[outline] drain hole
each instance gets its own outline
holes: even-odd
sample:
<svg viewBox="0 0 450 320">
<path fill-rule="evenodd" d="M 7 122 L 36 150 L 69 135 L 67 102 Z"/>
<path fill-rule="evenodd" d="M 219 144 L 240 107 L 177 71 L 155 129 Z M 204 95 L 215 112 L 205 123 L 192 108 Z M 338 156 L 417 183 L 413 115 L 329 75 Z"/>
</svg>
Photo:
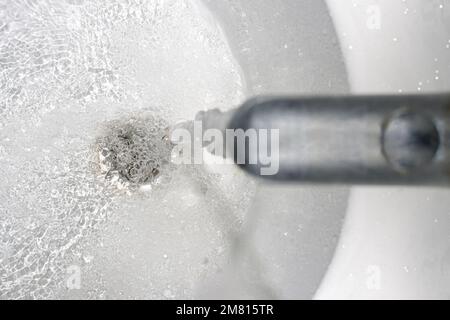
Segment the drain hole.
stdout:
<svg viewBox="0 0 450 320">
<path fill-rule="evenodd" d="M 95 151 L 97 152 L 99 165 L 102 176 L 111 181 L 117 182 L 121 185 L 138 186 L 149 184 L 153 182 L 170 162 L 171 146 L 168 136 L 168 125 L 164 120 L 151 116 L 135 117 L 124 120 L 115 120 L 107 123 L 101 137 L 97 139 Z"/>
</svg>

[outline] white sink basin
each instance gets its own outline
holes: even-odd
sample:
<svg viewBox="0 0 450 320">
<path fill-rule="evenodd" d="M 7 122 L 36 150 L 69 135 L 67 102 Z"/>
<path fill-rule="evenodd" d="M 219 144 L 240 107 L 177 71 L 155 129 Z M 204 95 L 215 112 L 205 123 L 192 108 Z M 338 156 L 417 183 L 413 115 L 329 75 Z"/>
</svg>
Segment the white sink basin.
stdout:
<svg viewBox="0 0 450 320">
<path fill-rule="evenodd" d="M 87 298 L 92 299 L 143 298 L 163 299 L 222 298 L 380 298 L 449 297 L 450 226 L 446 190 L 391 188 L 355 188 L 350 193 L 349 188 L 266 184 L 253 180 L 234 167 L 213 171 L 200 167 L 165 165 L 154 182 L 132 187 L 108 178 L 100 169 L 98 144 L 108 134 L 132 124 L 144 123 L 140 130 L 158 129 L 153 136 L 163 137 L 165 126 L 156 126 L 155 117 L 168 125 L 182 119 L 192 119 L 197 111 L 214 108 L 229 109 L 256 94 L 323 94 L 358 92 L 395 92 L 443 90 L 450 88 L 450 19 L 428 19 L 443 12 L 433 7 L 423 18 L 419 17 L 424 1 L 378 1 L 380 7 L 373 7 L 370 1 L 328 1 L 306 0 L 177 0 L 138 2 L 116 0 L 105 3 L 78 0 L 48 1 L 36 5 L 28 1 L 0 2 L 0 174 L 0 298 Z M 381 10 L 380 30 L 372 19 L 367 29 L 367 17 Z"/>
</svg>

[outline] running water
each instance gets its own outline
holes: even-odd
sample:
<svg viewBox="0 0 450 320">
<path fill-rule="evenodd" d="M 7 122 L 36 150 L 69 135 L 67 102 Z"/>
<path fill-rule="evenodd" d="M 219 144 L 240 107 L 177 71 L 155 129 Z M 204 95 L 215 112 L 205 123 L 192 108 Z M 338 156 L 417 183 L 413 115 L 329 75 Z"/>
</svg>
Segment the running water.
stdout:
<svg viewBox="0 0 450 320">
<path fill-rule="evenodd" d="M 0 298 L 193 298 L 198 285 L 220 271 L 225 263 L 230 246 L 230 235 L 238 231 L 253 193 L 253 185 L 238 171 L 230 170 L 226 179 L 219 173 L 211 174 L 194 167 L 164 167 L 157 153 L 139 154 L 150 165 L 129 171 L 130 161 L 125 167 L 103 149 L 123 147 L 110 136 L 125 128 L 135 138 L 133 147 L 142 150 L 136 143 L 163 130 L 162 123 L 170 124 L 182 119 L 193 119 L 197 111 L 213 108 L 226 109 L 238 105 L 245 97 L 244 80 L 220 29 L 198 1 L 172 0 L 162 1 L 117 0 L 104 2 L 83 0 L 13 1 L 0 0 L 0 173 L 2 177 L 0 184 Z M 111 169 L 133 183 L 152 182 L 138 189 L 111 182 L 106 173 Z M 164 142 L 157 145 L 164 150 Z"/>
</svg>

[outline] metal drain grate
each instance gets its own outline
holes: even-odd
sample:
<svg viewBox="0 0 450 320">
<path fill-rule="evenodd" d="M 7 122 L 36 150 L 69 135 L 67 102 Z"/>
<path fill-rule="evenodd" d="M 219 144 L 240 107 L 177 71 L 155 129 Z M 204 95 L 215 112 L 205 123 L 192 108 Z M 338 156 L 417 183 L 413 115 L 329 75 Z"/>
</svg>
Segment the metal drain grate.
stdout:
<svg viewBox="0 0 450 320">
<path fill-rule="evenodd" d="M 138 186 L 151 183 L 161 172 L 165 166 L 170 162 L 171 149 L 171 144 L 168 138 L 168 125 L 164 120 L 149 116 L 142 118 L 131 118 L 124 120 L 115 120 L 106 124 L 105 132 L 101 137 L 97 139 L 96 148 L 100 169 L 102 174 L 107 179 L 130 185 Z"/>
</svg>

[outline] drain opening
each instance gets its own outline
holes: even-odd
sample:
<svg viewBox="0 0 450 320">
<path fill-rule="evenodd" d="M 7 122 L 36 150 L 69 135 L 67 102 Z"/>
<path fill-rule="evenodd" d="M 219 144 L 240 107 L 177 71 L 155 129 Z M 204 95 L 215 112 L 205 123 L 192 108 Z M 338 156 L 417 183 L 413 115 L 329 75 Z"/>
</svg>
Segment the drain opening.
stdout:
<svg viewBox="0 0 450 320">
<path fill-rule="evenodd" d="M 101 174 L 104 178 L 117 184 L 121 187 L 129 186 L 136 187 L 151 184 L 161 175 L 163 170 L 170 164 L 172 146 L 169 140 L 168 131 L 168 125 L 164 120 L 151 116 L 134 117 L 123 120 L 116 120 L 106 123 L 104 131 L 101 136 L 96 141 L 95 149 L 97 153 L 98 162 Z"/>
</svg>

